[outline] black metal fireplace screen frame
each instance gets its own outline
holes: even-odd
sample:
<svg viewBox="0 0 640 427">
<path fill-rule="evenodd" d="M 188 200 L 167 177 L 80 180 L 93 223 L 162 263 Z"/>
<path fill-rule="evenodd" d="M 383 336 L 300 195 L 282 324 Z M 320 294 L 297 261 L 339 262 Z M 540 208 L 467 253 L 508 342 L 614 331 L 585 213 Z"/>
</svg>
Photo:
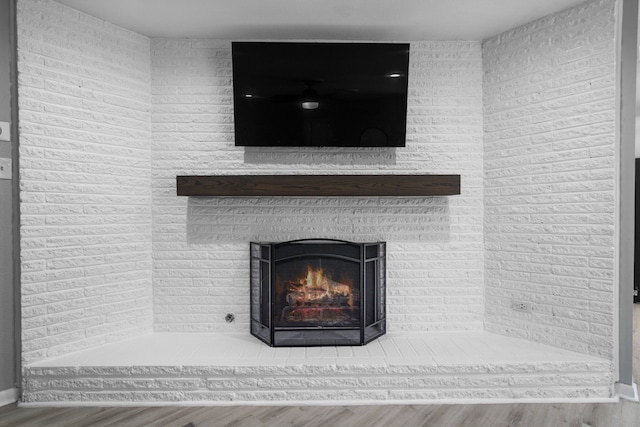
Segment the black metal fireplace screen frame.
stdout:
<svg viewBox="0 0 640 427">
<path fill-rule="evenodd" d="M 364 345 L 386 333 L 386 242 L 360 243 L 329 239 L 305 239 L 278 243 L 250 243 L 250 296 L 251 334 L 273 347 L 288 346 L 335 346 Z M 275 320 L 274 303 L 276 296 L 276 273 L 278 263 L 305 258 L 323 258 L 344 260 L 358 264 L 359 277 L 357 278 L 359 311 L 358 326 L 299 325 L 289 326 L 278 325 Z"/>
</svg>

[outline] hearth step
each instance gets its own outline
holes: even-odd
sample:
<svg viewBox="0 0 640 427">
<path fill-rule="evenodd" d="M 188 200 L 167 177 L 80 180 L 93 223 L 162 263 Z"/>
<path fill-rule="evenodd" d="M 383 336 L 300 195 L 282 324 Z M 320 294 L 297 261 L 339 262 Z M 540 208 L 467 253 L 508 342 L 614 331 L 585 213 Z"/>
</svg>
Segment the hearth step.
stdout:
<svg viewBox="0 0 640 427">
<path fill-rule="evenodd" d="M 412 403 L 538 401 L 613 401 L 612 365 L 610 361 L 523 340 L 482 332 L 428 333 L 410 333 L 392 332 L 365 346 L 272 348 L 245 334 L 187 333 L 157 333 L 78 352 L 27 366 L 24 371 L 24 404 L 29 405 L 56 405 L 207 404 L 249 404 Z"/>
</svg>

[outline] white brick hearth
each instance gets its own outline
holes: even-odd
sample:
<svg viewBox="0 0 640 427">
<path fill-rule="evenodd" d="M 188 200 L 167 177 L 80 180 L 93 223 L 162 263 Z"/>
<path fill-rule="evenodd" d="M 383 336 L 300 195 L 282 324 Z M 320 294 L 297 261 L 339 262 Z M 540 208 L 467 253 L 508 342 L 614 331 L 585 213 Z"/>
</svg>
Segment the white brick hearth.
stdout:
<svg viewBox="0 0 640 427">
<path fill-rule="evenodd" d="M 608 400 L 612 398 L 611 365 L 606 360 L 520 339 L 482 332 L 436 333 L 432 334 L 400 332 L 387 335 L 363 347 L 271 348 L 247 334 L 190 334 L 172 333 L 152 334 L 32 364 L 26 371 L 27 403 L 66 404 L 140 404 L 144 402 L 177 404 L 266 404 L 281 402 L 309 404 L 348 403 L 447 402 L 496 402 L 516 399 L 524 401 Z"/>
</svg>

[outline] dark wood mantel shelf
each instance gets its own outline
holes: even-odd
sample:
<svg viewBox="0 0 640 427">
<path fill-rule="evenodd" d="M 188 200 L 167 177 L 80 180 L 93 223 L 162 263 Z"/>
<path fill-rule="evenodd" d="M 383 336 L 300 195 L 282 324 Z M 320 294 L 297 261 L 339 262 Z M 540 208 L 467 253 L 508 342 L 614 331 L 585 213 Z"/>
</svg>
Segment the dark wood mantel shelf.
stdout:
<svg viewBox="0 0 640 427">
<path fill-rule="evenodd" d="M 177 196 L 184 196 L 337 196 L 444 196 L 460 194 L 460 175 L 428 175 L 422 174 L 402 175 L 388 174 L 386 175 L 227 175 L 205 176 L 177 176 Z"/>
</svg>

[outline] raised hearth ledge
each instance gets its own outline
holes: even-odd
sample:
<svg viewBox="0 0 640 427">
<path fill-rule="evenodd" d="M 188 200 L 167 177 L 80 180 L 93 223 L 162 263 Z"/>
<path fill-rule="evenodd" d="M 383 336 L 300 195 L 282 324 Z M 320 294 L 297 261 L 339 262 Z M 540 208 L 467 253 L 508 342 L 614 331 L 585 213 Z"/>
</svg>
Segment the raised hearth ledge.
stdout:
<svg viewBox="0 0 640 427">
<path fill-rule="evenodd" d="M 185 196 L 322 196 L 447 196 L 460 194 L 460 175 L 400 175 L 392 174 L 390 175 L 226 175 L 204 176 L 177 176 L 177 196 Z"/>
<path fill-rule="evenodd" d="M 340 404 L 550 402 L 614 401 L 611 361 L 528 341 L 485 332 L 423 333 L 413 332 L 392 332 L 365 346 L 272 348 L 245 333 L 155 333 L 35 363 L 25 367 L 24 405 L 40 406 L 195 404 L 199 405 Z"/>
</svg>

